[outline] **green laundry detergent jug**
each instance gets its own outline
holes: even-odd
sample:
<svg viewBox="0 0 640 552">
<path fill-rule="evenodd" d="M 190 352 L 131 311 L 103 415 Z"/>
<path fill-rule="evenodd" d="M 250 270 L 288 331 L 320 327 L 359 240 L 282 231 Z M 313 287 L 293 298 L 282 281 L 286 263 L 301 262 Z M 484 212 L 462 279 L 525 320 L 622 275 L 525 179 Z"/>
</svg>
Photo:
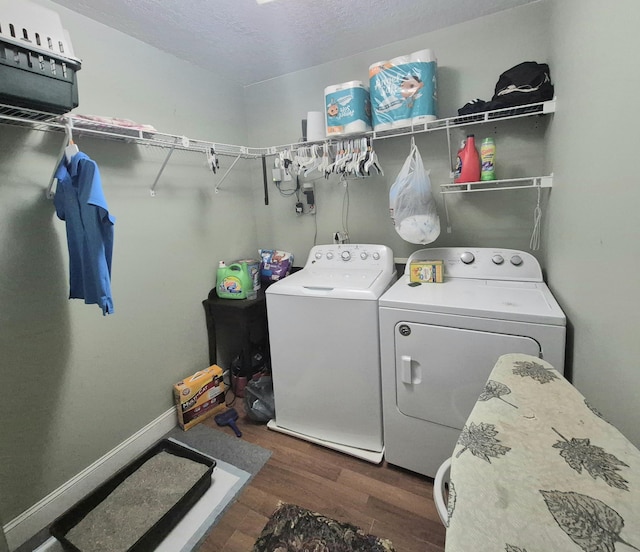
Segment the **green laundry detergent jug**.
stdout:
<svg viewBox="0 0 640 552">
<path fill-rule="evenodd" d="M 217 294 L 220 298 L 237 299 L 245 299 L 250 291 L 253 289 L 252 280 L 246 263 L 234 263 L 228 266 L 225 265 L 224 261 L 221 261 L 217 270 L 217 277 L 216 286 Z"/>
</svg>

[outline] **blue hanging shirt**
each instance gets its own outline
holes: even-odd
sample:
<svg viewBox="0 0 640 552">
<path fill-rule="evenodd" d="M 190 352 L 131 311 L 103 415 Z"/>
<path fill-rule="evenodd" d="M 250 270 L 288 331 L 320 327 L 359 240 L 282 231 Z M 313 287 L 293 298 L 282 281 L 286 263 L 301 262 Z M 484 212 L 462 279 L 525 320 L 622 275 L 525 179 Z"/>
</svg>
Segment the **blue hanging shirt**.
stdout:
<svg viewBox="0 0 640 552">
<path fill-rule="evenodd" d="M 102 309 L 104 315 L 114 313 L 110 282 L 115 218 L 109 213 L 106 200 L 103 193 L 99 170 L 96 163 L 83 153 L 78 151 L 69 162 L 63 157 L 55 175 L 58 181 L 54 199 L 57 217 L 65 221 L 69 254 L 70 290 L 69 299 L 84 299 L 86 304 L 98 304 Z"/>
</svg>

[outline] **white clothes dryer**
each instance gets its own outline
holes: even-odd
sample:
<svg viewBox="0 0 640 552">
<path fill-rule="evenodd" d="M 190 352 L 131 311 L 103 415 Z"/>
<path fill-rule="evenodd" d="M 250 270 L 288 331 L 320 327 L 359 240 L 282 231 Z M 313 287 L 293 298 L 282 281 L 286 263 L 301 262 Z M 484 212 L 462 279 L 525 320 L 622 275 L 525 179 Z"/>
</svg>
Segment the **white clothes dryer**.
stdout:
<svg viewBox="0 0 640 552">
<path fill-rule="evenodd" d="M 268 428 L 285 433 L 377 463 L 383 459 L 382 399 L 381 394 L 379 343 L 378 299 L 396 279 L 392 250 L 381 245 L 343 244 L 314 246 L 311 250 L 304 268 L 269 286 L 266 295 L 276 419 L 269 422 Z"/>
<path fill-rule="evenodd" d="M 417 251 L 408 259 L 405 274 L 379 299 L 385 457 L 388 462 L 431 477 L 435 476 L 438 468 L 451 454 L 461 431 L 499 356 L 508 353 L 525 353 L 544 358 L 562 373 L 564 366 L 566 318 L 543 280 L 540 265 L 532 255 L 517 250 L 478 248 L 433 248 Z M 412 284 L 408 273 L 412 261 L 444 261 L 444 283 Z"/>
</svg>

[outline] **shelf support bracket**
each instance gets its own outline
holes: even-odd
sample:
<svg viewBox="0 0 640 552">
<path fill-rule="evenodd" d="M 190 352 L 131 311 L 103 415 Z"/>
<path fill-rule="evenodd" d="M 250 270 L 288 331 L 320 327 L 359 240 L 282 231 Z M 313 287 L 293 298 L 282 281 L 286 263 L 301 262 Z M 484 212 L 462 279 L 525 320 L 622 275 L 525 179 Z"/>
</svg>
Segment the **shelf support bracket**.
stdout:
<svg viewBox="0 0 640 552">
<path fill-rule="evenodd" d="M 150 194 L 153 198 L 156 195 L 155 188 L 169 160 L 180 138 L 177 137 L 169 150 L 165 159 L 152 185 L 150 189 Z"/>
<path fill-rule="evenodd" d="M 235 165 L 241 157 L 242 153 L 236 157 L 236 158 L 231 165 L 227 170 L 215 187 L 215 193 L 218 193 L 220 185 L 221 185 Z"/>
<path fill-rule="evenodd" d="M 447 119 L 446 125 L 447 133 L 446 131 L 447 137 L 448 151 L 449 155 L 450 167 L 450 175 L 453 177 L 454 170 L 451 146 L 451 129 L 449 123 Z"/>
<path fill-rule="evenodd" d="M 553 174 L 552 172 L 549 176 L 545 176 L 539 177 L 537 178 L 535 183 L 538 187 L 545 188 L 551 188 L 553 185 Z"/>
</svg>

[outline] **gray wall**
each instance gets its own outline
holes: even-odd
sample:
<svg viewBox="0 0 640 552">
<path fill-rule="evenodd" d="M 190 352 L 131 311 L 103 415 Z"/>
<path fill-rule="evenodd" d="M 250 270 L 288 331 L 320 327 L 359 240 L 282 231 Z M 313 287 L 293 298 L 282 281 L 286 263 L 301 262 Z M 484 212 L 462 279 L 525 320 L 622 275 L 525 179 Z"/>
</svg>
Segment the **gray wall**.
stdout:
<svg viewBox="0 0 640 552">
<path fill-rule="evenodd" d="M 636 444 L 640 446 L 640 428 L 637 423 L 640 406 L 640 371 L 638 363 L 640 356 L 640 295 L 638 290 L 640 219 L 637 210 L 640 200 L 638 173 L 633 164 L 638 157 L 638 132 L 635 108 L 640 76 L 634 69 L 640 46 L 637 24 L 640 19 L 640 2 L 624 0 L 607 5 L 595 0 L 565 0 L 552 3 L 552 61 L 557 80 L 560 107 L 554 119 L 548 154 L 557 180 L 549 205 L 545 257 L 550 284 L 569 317 L 574 383 L 598 410 Z"/>
<path fill-rule="evenodd" d="M 171 407 L 173 383 L 209 365 L 204 311 L 201 302 L 214 285 L 217 261 L 256 255 L 252 199 L 247 175 L 248 161 L 239 162 L 217 195 L 213 190 L 216 178 L 207 168 L 203 154 L 176 151 L 157 185 L 157 198 L 148 192 L 168 151 L 112 141 L 78 137 L 78 145 L 99 164 L 109 209 L 116 217 L 112 280 L 115 314 L 104 318 L 98 306 L 78 300 L 68 301 L 68 262 L 64 223 L 56 218 L 53 203 L 44 196 L 63 138 L 62 134 L 35 132 L 0 124 L 0 264 L 0 331 L 2 406 L 0 480 L 0 518 L 8 522 Z M 233 144 L 247 142 L 242 90 L 215 76 L 60 7 L 43 1 L 43 5 L 60 13 L 84 67 L 79 73 L 80 113 L 118 116 L 153 125 L 161 131 Z M 221 158 L 222 171 L 228 168 L 234 158 Z"/>
<path fill-rule="evenodd" d="M 525 59 L 545 61 L 549 58 L 548 7 L 536 3 L 417 37 L 247 87 L 246 98 L 249 137 L 251 145 L 260 146 L 296 142 L 300 137 L 301 121 L 308 111 L 324 110 L 324 87 L 354 80 L 368 82 L 368 69 L 372 63 L 431 47 L 438 59 L 439 118 L 457 116 L 457 109 L 473 98 L 491 99 L 498 74 Z M 536 197 L 535 191 L 448 195 L 446 200 L 450 215 L 451 233 L 446 232 L 444 197 L 439 192 L 439 185 L 449 182 L 450 162 L 445 131 L 416 135 L 416 141 L 426 168 L 431 170 L 431 181 L 441 217 L 442 233 L 433 246 L 459 245 L 528 248 Z M 375 148 L 384 170 L 384 177 L 379 176 L 350 181 L 348 187 L 349 208 L 348 229 L 352 243 L 382 243 L 391 247 L 396 257 L 405 257 L 420 247 L 404 242 L 393 229 L 388 210 L 388 192 L 410 150 L 410 137 L 376 140 Z M 336 177 L 324 181 L 316 172 L 309 175 L 316 187 L 317 215 L 296 217 L 293 198 L 281 198 L 272 185 L 272 206 L 258 209 L 258 226 L 260 235 L 279 247 L 294 252 L 298 264 L 303 264 L 314 239 L 317 224 L 317 243 L 330 243 L 333 232 L 341 230 L 346 188 Z M 544 142 L 550 121 L 536 118 L 472 128 L 478 142 L 486 135 L 496 138 L 499 178 L 548 174 Z M 455 151 L 466 133 L 464 128 L 452 131 L 452 143 Z"/>
<path fill-rule="evenodd" d="M 313 242 L 317 223 L 318 243 L 328 243 L 331 233 L 342 228 L 345 186 L 335 180 L 317 181 L 318 216 L 294 216 L 292 199 L 281 198 L 270 186 L 270 207 L 262 205 L 262 177 L 258 162 L 240 162 L 219 194 L 213 194 L 214 178 L 195 153 L 175 153 L 158 186 L 158 197 L 150 199 L 148 190 L 167 152 L 83 137 L 80 146 L 99 162 L 109 206 L 117 217 L 113 280 L 116 314 L 103 318 L 98 308 L 67 300 L 67 264 L 64 228 L 44 194 L 62 137 L 0 126 L 0 261 L 1 383 L 6 392 L 2 406 L 0 519 L 10 520 L 170 407 L 172 383 L 207 364 L 206 336 L 201 301 L 212 286 L 217 260 L 253 255 L 258 246 L 292 250 L 301 265 Z M 245 96 L 219 76 L 211 75 L 57 6 L 84 66 L 80 74 L 81 112 L 125 117 L 153 124 L 162 131 L 224 142 L 264 146 L 298 141 L 301 121 L 307 111 L 322 109 L 324 87 L 353 79 L 366 80 L 370 63 L 427 47 L 433 48 L 439 60 L 440 117 L 450 116 L 470 98 L 490 98 L 498 73 L 526 58 L 550 62 L 558 96 L 558 113 L 544 120 L 485 125 L 475 134 L 494 133 L 498 146 L 498 168 L 509 176 L 555 173 L 554 189 L 543 197 L 545 232 L 540 257 L 551 287 L 569 316 L 573 380 L 584 395 L 638 445 L 640 430 L 634 423 L 638 406 L 638 300 L 634 238 L 640 234 L 634 210 L 640 195 L 629 159 L 634 159 L 635 129 L 625 111 L 633 109 L 638 76 L 629 71 L 629 52 L 639 51 L 633 21 L 640 9 L 635 0 L 625 0 L 612 9 L 592 0 L 547 0 L 246 88 Z M 426 166 L 430 168 L 444 229 L 436 245 L 476 245 L 528 248 L 535 197 L 534 191 L 467 194 L 447 200 L 453 232 L 445 233 L 443 202 L 436 186 L 448 180 L 446 137 L 441 132 L 416 137 Z M 388 191 L 409 149 L 409 137 L 376 142 L 386 176 L 349 183 L 349 226 L 352 242 L 382 242 L 402 258 L 417 248 L 398 239 L 388 221 Z"/>
</svg>

